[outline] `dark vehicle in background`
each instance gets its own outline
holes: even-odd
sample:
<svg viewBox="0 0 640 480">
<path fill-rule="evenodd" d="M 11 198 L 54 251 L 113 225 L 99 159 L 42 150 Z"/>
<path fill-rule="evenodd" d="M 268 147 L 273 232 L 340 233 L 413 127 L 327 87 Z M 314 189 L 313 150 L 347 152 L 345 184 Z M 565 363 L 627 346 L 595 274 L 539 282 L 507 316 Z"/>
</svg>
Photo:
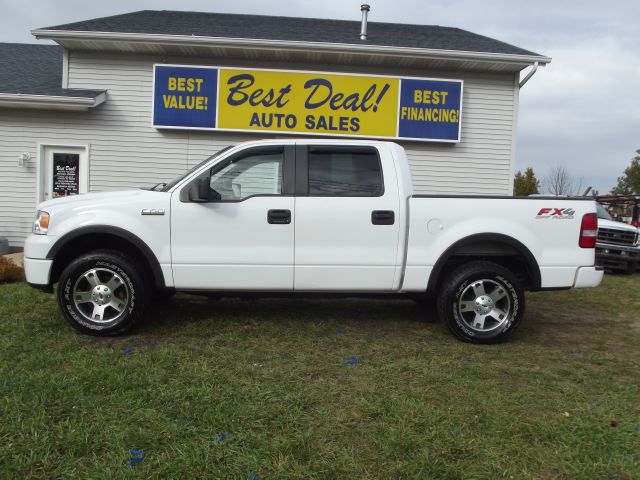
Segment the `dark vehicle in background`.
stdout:
<svg viewBox="0 0 640 480">
<path fill-rule="evenodd" d="M 640 260 L 640 246 L 638 243 L 638 229 L 634 226 L 621 222 L 615 221 L 602 205 L 597 204 L 598 224 L 598 233 L 596 247 L 596 264 L 614 272 L 631 274 L 635 271 Z"/>
</svg>

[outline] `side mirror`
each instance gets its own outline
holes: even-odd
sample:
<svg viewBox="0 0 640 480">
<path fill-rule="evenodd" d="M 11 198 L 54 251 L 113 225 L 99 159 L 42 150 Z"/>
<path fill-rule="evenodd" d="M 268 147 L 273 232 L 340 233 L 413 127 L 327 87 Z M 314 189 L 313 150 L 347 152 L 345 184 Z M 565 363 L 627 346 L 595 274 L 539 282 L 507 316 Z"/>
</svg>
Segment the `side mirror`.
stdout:
<svg viewBox="0 0 640 480">
<path fill-rule="evenodd" d="M 203 203 L 221 199 L 221 195 L 210 187 L 210 179 L 209 175 L 204 177 L 201 177 L 191 184 L 188 191 L 188 197 L 191 202 Z"/>
<path fill-rule="evenodd" d="M 207 175 L 206 177 L 201 177 L 191 184 L 188 191 L 188 197 L 189 201 L 202 203 L 203 202 L 210 202 L 210 189 L 209 185 L 210 179 Z"/>
<path fill-rule="evenodd" d="M 205 176 L 207 177 L 202 177 L 197 179 L 196 183 L 197 191 L 197 197 L 199 201 L 210 201 L 210 176 Z"/>
</svg>

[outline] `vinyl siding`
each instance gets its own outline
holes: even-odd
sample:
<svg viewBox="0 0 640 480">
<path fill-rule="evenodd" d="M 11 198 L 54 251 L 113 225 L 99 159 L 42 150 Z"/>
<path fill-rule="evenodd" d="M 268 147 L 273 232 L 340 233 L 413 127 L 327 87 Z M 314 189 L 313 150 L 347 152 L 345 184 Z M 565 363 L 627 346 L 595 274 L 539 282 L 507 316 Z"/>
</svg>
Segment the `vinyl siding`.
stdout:
<svg viewBox="0 0 640 480">
<path fill-rule="evenodd" d="M 283 134 L 260 133 L 256 134 L 175 130 L 158 130 L 151 127 L 152 71 L 153 63 L 242 66 L 268 68 L 295 68 L 288 64 L 258 63 L 249 65 L 228 60 L 175 58 L 71 51 L 68 60 L 68 88 L 107 89 L 107 102 L 88 112 L 53 112 L 34 110 L 0 109 L 0 236 L 8 237 L 11 245 L 20 247 L 30 230 L 36 199 L 38 143 L 89 145 L 89 191 L 104 191 L 142 187 L 169 180 L 227 145 L 257 138 L 275 138 Z M 385 69 L 307 64 L 296 67 L 300 69 L 464 79 L 462 142 L 455 144 L 400 142 L 407 150 L 416 193 L 511 194 L 517 89 L 513 74 L 492 74 Z M 28 151 L 33 157 L 28 168 L 18 167 L 18 155 Z"/>
</svg>

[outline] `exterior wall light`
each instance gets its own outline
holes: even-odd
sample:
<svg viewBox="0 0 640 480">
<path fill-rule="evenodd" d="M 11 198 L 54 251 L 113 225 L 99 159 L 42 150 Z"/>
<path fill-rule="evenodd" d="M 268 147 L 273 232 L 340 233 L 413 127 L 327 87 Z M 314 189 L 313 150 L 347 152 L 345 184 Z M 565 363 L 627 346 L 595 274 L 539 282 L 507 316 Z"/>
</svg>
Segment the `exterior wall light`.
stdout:
<svg viewBox="0 0 640 480">
<path fill-rule="evenodd" d="M 28 152 L 24 152 L 19 155 L 18 160 L 18 166 L 20 167 L 24 167 L 24 168 L 28 167 L 28 163 L 32 158 L 31 154 Z"/>
</svg>

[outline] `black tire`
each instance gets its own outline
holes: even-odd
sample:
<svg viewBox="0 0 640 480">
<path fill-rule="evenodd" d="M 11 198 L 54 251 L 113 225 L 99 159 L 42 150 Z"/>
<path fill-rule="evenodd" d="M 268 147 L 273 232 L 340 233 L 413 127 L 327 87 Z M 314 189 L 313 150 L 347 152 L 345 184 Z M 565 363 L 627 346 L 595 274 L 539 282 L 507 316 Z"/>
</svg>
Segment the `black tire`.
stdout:
<svg viewBox="0 0 640 480">
<path fill-rule="evenodd" d="M 445 322 L 452 333 L 465 342 L 489 344 L 502 342 L 508 338 L 522 322 L 525 305 L 524 291 L 513 273 L 496 263 L 484 261 L 476 261 L 457 267 L 445 280 L 438 292 L 438 315 Z"/>
<path fill-rule="evenodd" d="M 74 328 L 82 333 L 99 336 L 113 336 L 122 334 L 130 330 L 143 319 L 151 291 L 147 283 L 143 268 L 133 259 L 120 252 L 111 250 L 100 250 L 82 255 L 70 263 L 62 273 L 59 279 L 57 296 L 58 304 L 65 318 Z"/>
</svg>

